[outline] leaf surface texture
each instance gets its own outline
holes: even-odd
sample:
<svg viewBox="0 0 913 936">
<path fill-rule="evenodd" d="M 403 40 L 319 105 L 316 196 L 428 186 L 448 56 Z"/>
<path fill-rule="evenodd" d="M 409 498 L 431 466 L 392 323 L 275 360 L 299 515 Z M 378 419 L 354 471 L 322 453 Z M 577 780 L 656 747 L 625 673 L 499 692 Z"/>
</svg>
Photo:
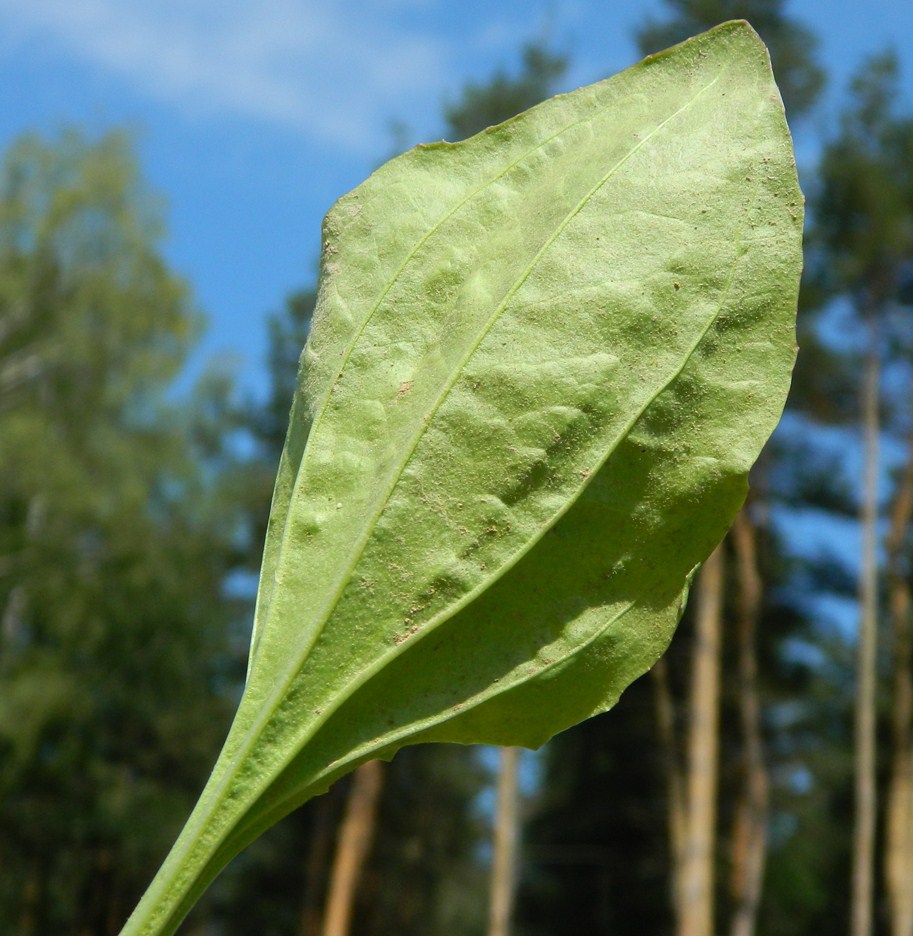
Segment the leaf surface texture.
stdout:
<svg viewBox="0 0 913 936">
<path fill-rule="evenodd" d="M 389 756 L 404 743 L 434 740 L 537 746 L 557 731 L 607 708 L 664 650 L 680 615 L 690 574 L 720 540 L 745 497 L 747 472 L 782 412 L 794 357 L 794 319 L 801 258 L 802 207 L 789 134 L 764 47 L 747 24 L 730 22 L 605 81 L 559 97 L 463 143 L 422 146 L 388 163 L 333 207 L 326 219 L 318 301 L 279 472 L 265 550 L 247 686 L 227 744 L 191 828 L 184 863 L 215 870 L 258 833 L 367 756 Z"/>
</svg>

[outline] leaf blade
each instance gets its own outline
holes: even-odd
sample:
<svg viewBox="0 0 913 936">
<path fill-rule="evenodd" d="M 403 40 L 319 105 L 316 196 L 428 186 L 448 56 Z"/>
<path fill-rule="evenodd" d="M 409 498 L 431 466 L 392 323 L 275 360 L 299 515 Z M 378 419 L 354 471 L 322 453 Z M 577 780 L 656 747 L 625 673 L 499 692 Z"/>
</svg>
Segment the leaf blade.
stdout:
<svg viewBox="0 0 913 936">
<path fill-rule="evenodd" d="M 405 369 L 400 371 L 395 378 L 396 388 L 393 393 L 400 393 L 402 387 L 409 386 L 410 382 L 414 385 L 416 373 L 422 369 L 413 365 L 412 369 Z M 345 486 L 337 486 L 330 498 L 330 512 L 333 508 L 333 503 L 338 504 L 343 504 L 344 507 L 348 506 L 344 501 L 348 492 L 345 490 Z M 351 439 L 346 439 L 344 433 L 337 433 L 331 436 L 331 441 L 325 448 L 332 449 L 347 441 L 351 441 Z M 304 466 L 303 486 L 310 492 L 314 491 L 313 477 L 308 478 L 307 471 L 307 466 Z M 413 407 L 412 418 L 412 425 L 423 420 L 423 414 L 416 411 L 421 409 L 421 406 Z M 347 426 L 351 426 L 353 421 L 352 418 L 354 410 L 350 408 L 345 414 L 341 421 Z M 340 539 L 352 540 L 351 528 L 342 525 L 342 532 Z M 333 608 L 337 605 L 337 598 L 342 594 L 338 588 L 332 595 L 331 599 L 327 604 Z M 353 483 L 355 485 L 360 485 L 364 482 L 365 475 L 370 475 L 370 467 L 367 472 L 363 472 Z M 305 565 L 309 567 L 313 567 L 311 563 L 306 560 L 296 557 L 294 564 L 300 566 Z M 338 462 L 331 457 L 327 460 L 332 467 L 334 471 L 338 471 L 339 467 Z M 318 440 L 313 435 L 309 441 L 309 446 L 318 447 Z M 362 544 L 367 541 L 367 537 L 363 535 L 354 539 L 357 543 Z M 377 374 L 373 374 L 365 378 L 365 382 L 376 381 Z M 320 330 L 320 315 L 318 315 L 318 320 L 315 328 L 318 334 Z M 322 414 L 318 413 L 315 423 L 315 428 L 319 427 L 319 421 Z M 373 519 L 379 515 L 379 511 L 376 510 L 372 512 L 369 509 L 369 514 L 373 514 Z M 294 600 L 301 608 L 301 603 L 298 596 L 294 596 Z M 645 141 L 639 141 L 636 147 L 638 149 L 643 146 Z M 324 548 L 324 552 L 332 552 L 332 543 L 329 548 Z M 329 519 L 330 523 L 334 519 L 331 514 L 329 518 L 325 517 L 321 519 Z M 430 349 L 432 354 L 436 351 L 432 343 Z M 388 493 L 382 496 L 385 502 L 389 497 Z M 385 408 L 389 413 L 390 407 L 388 403 Z M 319 574 L 314 577 L 319 580 L 322 576 Z M 414 389 L 410 387 L 410 392 L 415 393 Z M 309 485 L 306 483 L 309 479 L 312 483 Z M 349 569 L 353 568 L 354 564 L 350 564 Z M 498 451 L 498 456 L 501 457 L 502 453 Z M 364 335 L 364 327 L 360 332 Z M 421 363 L 427 365 L 427 360 Z M 383 418 L 387 419 L 386 412 Z M 389 394 L 390 387 L 386 391 Z M 357 507 L 362 508 L 361 503 Z M 628 152 L 625 157 L 630 156 Z M 312 369 L 315 369 L 313 362 Z M 454 369 L 453 373 L 458 373 Z M 423 376 L 427 377 L 427 373 Z M 389 432 L 389 424 L 387 427 Z"/>
<path fill-rule="evenodd" d="M 503 443 L 499 445 L 497 440 L 476 431 L 475 445 L 477 449 L 495 453 L 495 460 L 506 461 L 509 457 L 505 452 Z M 529 470 L 529 462 L 536 459 L 538 451 L 543 451 L 541 436 L 537 438 L 521 438 L 517 440 L 521 448 L 532 449 L 532 454 L 528 456 L 525 464 L 521 461 L 519 466 L 513 466 L 516 471 Z M 396 375 L 394 382 L 398 382 L 397 389 L 393 392 L 402 395 L 402 388 L 407 387 L 406 393 L 415 393 L 414 386 L 417 373 L 421 372 L 421 368 L 417 367 L 411 370 L 405 370 Z M 415 626 L 414 619 L 410 619 L 408 613 L 409 609 L 421 603 L 422 599 L 421 588 L 413 587 L 408 601 L 404 602 L 405 607 L 398 610 L 407 612 L 401 615 L 404 624 L 407 628 Z M 440 550 L 428 550 L 414 564 L 419 568 L 446 566 L 447 558 L 442 562 L 434 553 L 440 554 Z M 580 365 L 580 371 L 604 365 L 606 369 L 610 369 L 614 363 L 607 355 L 605 359 L 598 359 L 596 355 L 591 355 L 583 358 Z M 414 482 L 412 488 L 401 500 L 405 503 L 405 512 L 414 513 L 416 503 L 420 502 L 422 496 L 420 492 L 416 492 Z M 368 562 L 368 567 L 371 571 L 363 577 L 369 584 L 375 582 L 378 577 L 375 573 L 383 574 L 383 561 L 372 564 Z M 473 431 L 471 426 L 460 424 L 460 417 L 457 413 L 450 435 L 453 436 L 462 433 L 468 435 Z M 496 372 L 501 364 L 497 359 L 497 352 L 491 356 L 495 359 L 491 362 L 483 362 L 479 367 L 479 372 L 488 373 Z M 451 532 L 454 525 L 452 520 L 449 525 L 452 529 L 440 528 L 436 529 L 434 536 L 427 538 L 438 544 L 442 536 L 446 537 Z M 343 590 L 337 587 L 328 603 L 334 610 L 338 610 L 343 594 Z M 411 425 L 414 426 L 417 422 L 424 423 L 428 417 L 421 413 L 421 406 L 413 408 Z M 476 528 L 492 520 L 497 524 L 496 509 L 497 505 L 490 505 L 489 516 L 483 518 L 483 524 L 480 524 L 477 519 L 475 525 Z M 525 543 L 529 543 L 535 534 L 531 534 L 528 523 L 526 523 L 519 538 Z M 478 486 L 486 466 L 482 466 L 482 470 L 475 475 L 466 486 L 470 489 Z M 368 533 L 354 538 L 360 550 L 369 542 L 370 528 Z M 631 153 L 643 147 L 648 140 L 644 139 L 640 141 L 625 154 L 624 160 L 631 158 Z M 381 496 L 383 505 L 389 504 L 391 497 L 391 490 L 395 489 L 395 484 L 389 487 Z M 452 390 L 456 382 L 452 375 L 459 375 L 460 370 L 452 368 L 452 362 L 450 366 L 451 378 L 446 390 Z M 341 440 L 341 434 L 335 434 L 326 448 L 331 449 L 337 448 Z M 422 527 L 425 522 L 433 525 L 435 518 L 427 513 L 416 526 Z M 331 506 L 333 501 L 337 504 L 343 504 L 342 500 L 335 500 L 335 497 L 343 498 L 344 494 L 338 493 L 341 488 L 337 488 L 334 496 L 330 498 Z M 556 514 L 568 503 L 569 497 L 559 497 L 559 508 L 553 512 Z M 373 512 L 368 511 L 375 523 L 379 519 L 383 511 L 375 508 Z M 569 389 L 566 381 L 559 388 L 559 396 L 564 396 Z M 427 433 L 423 424 L 416 438 L 420 440 L 427 437 Z M 389 574 L 387 577 L 388 591 L 397 588 L 397 583 L 391 581 Z M 466 412 L 473 412 L 473 401 L 466 401 L 464 408 Z M 351 425 L 352 408 L 344 414 L 349 418 L 343 420 L 347 425 Z M 334 470 L 338 468 L 338 461 L 331 457 L 327 460 Z M 435 412 L 440 412 L 443 393 L 434 406 Z M 347 572 L 350 577 L 356 567 L 356 563 L 350 563 L 347 568 Z M 486 414 L 483 409 L 481 422 L 493 422 L 497 417 L 486 419 Z M 344 535 L 347 539 L 352 539 L 350 528 L 343 527 Z M 310 567 L 310 563 L 299 558 L 295 564 Z M 453 459 L 455 461 L 466 461 L 468 457 L 464 454 Z M 294 596 L 293 600 L 300 609 L 301 605 L 300 596 Z M 724 232 L 724 237 L 727 241 L 738 240 L 729 236 L 730 232 Z M 419 443 L 413 442 L 409 453 L 414 451 Z M 364 474 L 357 479 L 356 484 L 363 484 Z M 579 471 L 585 471 L 592 466 L 581 465 Z M 438 460 L 442 461 L 446 460 L 447 456 L 438 454 Z M 364 335 L 367 326 L 363 326 L 358 334 Z M 636 342 L 640 342 L 642 335 L 638 333 L 635 337 Z M 376 374 L 371 374 L 368 382 L 376 379 Z M 315 445 L 315 440 L 313 436 L 309 441 L 309 445 Z M 459 488 L 459 483 L 453 483 L 450 488 Z M 541 518 L 536 518 L 536 525 L 541 525 Z M 347 359 L 351 357 L 352 352 L 350 349 L 347 353 Z M 363 612 L 358 612 L 353 617 L 363 616 Z M 471 586 L 463 589 L 468 592 L 472 590 Z M 706 84 L 715 84 L 716 78 Z M 549 241 L 554 241 L 555 235 L 550 236 Z M 385 287 L 385 294 L 389 294 L 389 288 Z M 392 635 L 389 639 L 396 639 L 398 635 Z M 674 113 L 678 113 L 682 108 L 678 107 Z M 372 310 L 372 315 L 376 313 L 377 307 Z M 429 587 L 427 583 L 423 583 L 425 588 Z M 536 256 L 541 256 L 541 249 Z M 439 490 L 443 485 L 436 485 Z M 313 491 L 313 487 L 308 487 L 308 490 Z M 390 410 L 389 403 L 385 409 Z M 317 420 L 322 415 L 318 413 Z M 517 418 L 522 419 L 522 413 Z M 320 324 L 318 319 L 318 333 Z M 666 124 L 668 119 L 661 123 Z M 468 570 L 472 579 L 471 570 Z M 451 562 L 451 567 L 456 563 Z M 406 379 L 400 380 L 400 376 Z M 424 360 L 423 365 L 428 363 Z M 492 523 L 488 523 L 489 528 Z M 582 483 L 578 488 L 582 487 Z M 319 574 L 316 578 L 320 578 Z"/>
<path fill-rule="evenodd" d="M 801 204 L 786 124 L 762 44 L 746 24 L 727 24 L 595 86 L 559 98 L 463 144 L 422 147 L 386 165 L 328 214 L 318 308 L 274 499 L 245 695 L 219 764 L 160 884 L 177 920 L 207 878 L 260 831 L 366 756 L 389 756 L 401 744 L 436 739 L 531 744 L 613 703 L 622 687 L 656 659 L 676 622 L 687 575 L 720 538 L 744 495 L 745 475 L 783 407 L 794 350 L 792 322 L 801 257 Z M 607 522 L 617 530 L 613 540 L 599 534 Z"/>
</svg>

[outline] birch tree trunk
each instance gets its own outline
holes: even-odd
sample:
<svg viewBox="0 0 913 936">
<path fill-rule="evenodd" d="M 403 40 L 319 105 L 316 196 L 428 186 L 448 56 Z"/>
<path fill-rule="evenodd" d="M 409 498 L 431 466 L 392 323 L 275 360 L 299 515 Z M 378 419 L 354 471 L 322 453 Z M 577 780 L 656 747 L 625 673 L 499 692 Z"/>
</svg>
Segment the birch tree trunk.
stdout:
<svg viewBox="0 0 913 936">
<path fill-rule="evenodd" d="M 911 602 L 908 565 L 904 560 L 904 549 L 913 511 L 913 431 L 907 443 L 907 460 L 896 488 L 891 507 L 891 525 L 887 543 L 887 560 L 890 616 L 893 635 L 893 657 L 894 681 L 892 724 L 893 745 L 891 773 L 886 811 L 886 836 L 885 879 L 892 936 L 913 936 L 913 671 L 913 645 L 911 641 Z"/>
<path fill-rule="evenodd" d="M 872 936 L 876 801 L 876 716 L 877 594 L 877 564 L 876 547 L 878 508 L 879 404 L 880 364 L 876 325 L 870 321 L 870 345 L 866 356 L 863 383 L 863 418 L 865 469 L 861 519 L 863 541 L 859 599 L 861 616 L 858 643 L 855 724 L 855 813 L 850 930 L 851 936 Z"/>
<path fill-rule="evenodd" d="M 324 920 L 323 936 L 348 936 L 350 928 L 356 890 L 375 831 L 377 810 L 383 780 L 382 765 L 378 760 L 365 762 L 355 771 L 340 830 L 331 876 Z"/>
<path fill-rule="evenodd" d="M 688 729 L 685 839 L 682 851 L 682 869 L 681 905 L 677 923 L 677 936 L 713 936 L 714 916 L 714 852 L 718 774 L 720 680 L 720 661 L 724 581 L 724 545 L 720 544 L 700 570 L 697 585 L 696 629 Z"/>
<path fill-rule="evenodd" d="M 489 923 L 488 936 L 509 936 L 516 878 L 516 859 L 519 836 L 519 803 L 518 780 L 520 750 L 515 747 L 500 748 L 500 756 L 495 823 Z"/>
<path fill-rule="evenodd" d="M 768 809 L 768 779 L 763 748 L 758 677 L 756 635 L 762 588 L 757 559 L 756 531 L 744 509 L 736 518 L 731 534 L 736 556 L 739 587 L 738 650 L 738 669 L 740 680 L 740 714 L 744 754 L 743 790 L 737 807 L 734 838 L 732 887 L 734 906 L 731 936 L 754 936 L 762 890 L 766 854 Z"/>
</svg>

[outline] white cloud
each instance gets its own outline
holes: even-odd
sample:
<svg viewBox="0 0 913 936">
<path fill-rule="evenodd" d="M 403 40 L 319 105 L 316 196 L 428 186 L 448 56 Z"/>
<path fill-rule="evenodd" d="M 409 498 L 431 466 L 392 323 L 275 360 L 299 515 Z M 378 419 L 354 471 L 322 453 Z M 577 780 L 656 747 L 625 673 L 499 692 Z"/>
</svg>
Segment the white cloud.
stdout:
<svg viewBox="0 0 913 936">
<path fill-rule="evenodd" d="M 450 52 L 441 38 L 408 25 L 408 15 L 425 9 L 429 0 L 261 0 L 257 2 L 201 0 L 28 0 L 0 0 L 5 41 L 32 42 L 54 54 L 81 59 L 128 83 L 132 88 L 195 113 L 231 113 L 286 126 L 327 144 L 375 153 L 390 116 L 404 113 L 412 102 L 437 98 L 446 82 Z"/>
</svg>

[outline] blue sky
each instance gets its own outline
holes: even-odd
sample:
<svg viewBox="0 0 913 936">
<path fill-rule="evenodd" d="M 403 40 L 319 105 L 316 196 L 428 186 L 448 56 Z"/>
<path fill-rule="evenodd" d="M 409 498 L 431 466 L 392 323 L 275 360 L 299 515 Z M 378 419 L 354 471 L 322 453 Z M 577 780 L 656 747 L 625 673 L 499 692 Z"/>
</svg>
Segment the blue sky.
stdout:
<svg viewBox="0 0 913 936">
<path fill-rule="evenodd" d="M 165 248 L 174 266 L 189 280 L 211 325 L 194 367 L 213 354 L 233 359 L 242 387 L 255 392 L 263 386 L 266 312 L 280 307 L 287 292 L 312 281 L 322 216 L 335 199 L 358 183 L 393 150 L 393 121 L 405 123 L 408 143 L 440 137 L 440 106 L 468 80 L 485 78 L 497 67 L 514 67 L 521 43 L 546 36 L 573 60 L 566 88 L 607 76 L 637 60 L 631 31 L 646 15 L 662 16 L 663 3 L 625 0 L 484 0 L 159 0 L 0 0 L 0 147 L 28 129 L 51 133 L 70 123 L 99 132 L 116 125 L 135 129 L 145 177 L 167 200 L 170 235 Z M 825 18 L 814 0 L 795 0 L 789 10 L 819 33 L 821 58 L 831 75 L 831 102 L 861 59 L 893 42 L 902 49 L 913 35 L 913 4 L 909 0 L 831 1 Z M 904 61 L 904 81 L 913 99 L 913 61 Z"/>
</svg>

